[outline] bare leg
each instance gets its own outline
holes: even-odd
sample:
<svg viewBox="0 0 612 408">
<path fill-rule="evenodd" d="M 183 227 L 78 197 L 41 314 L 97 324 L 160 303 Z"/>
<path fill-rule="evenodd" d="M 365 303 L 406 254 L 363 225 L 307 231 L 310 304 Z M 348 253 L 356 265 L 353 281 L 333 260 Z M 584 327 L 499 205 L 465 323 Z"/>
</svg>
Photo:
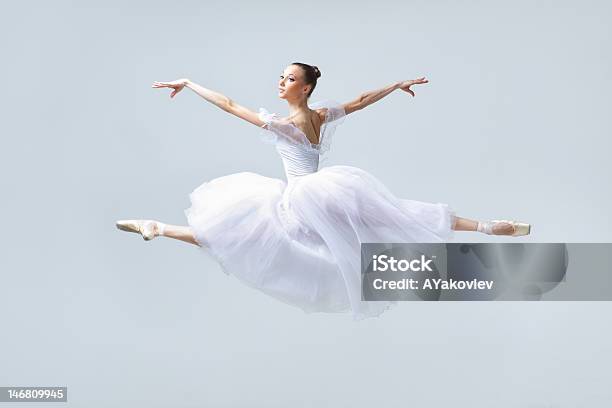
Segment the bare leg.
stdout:
<svg viewBox="0 0 612 408">
<path fill-rule="evenodd" d="M 452 229 L 460 231 L 478 231 L 478 226 L 479 222 L 474 220 L 469 219 L 460 217 L 454 217 L 454 223 Z M 514 232 L 514 228 L 512 225 L 504 223 L 500 223 L 494 226 L 493 233 L 495 235 L 509 235 Z"/>
<path fill-rule="evenodd" d="M 195 240 L 193 232 L 190 226 L 181 226 L 166 224 L 165 225 L 164 231 L 162 236 L 171 238 L 179 240 L 196 245 L 196 246 L 200 246 L 198 242 Z"/>
<path fill-rule="evenodd" d="M 478 221 L 460 217 L 455 217 L 455 221 L 452 229 L 460 231 L 477 231 Z"/>
<path fill-rule="evenodd" d="M 155 237 L 159 236 L 163 236 L 179 240 L 199 246 L 201 245 L 196 240 L 191 227 L 187 226 L 180 226 L 162 223 L 161 221 L 152 220 L 132 219 L 130 220 L 120 220 L 116 221 L 116 227 L 121 230 L 140 234 L 147 241 L 149 241 Z"/>
</svg>

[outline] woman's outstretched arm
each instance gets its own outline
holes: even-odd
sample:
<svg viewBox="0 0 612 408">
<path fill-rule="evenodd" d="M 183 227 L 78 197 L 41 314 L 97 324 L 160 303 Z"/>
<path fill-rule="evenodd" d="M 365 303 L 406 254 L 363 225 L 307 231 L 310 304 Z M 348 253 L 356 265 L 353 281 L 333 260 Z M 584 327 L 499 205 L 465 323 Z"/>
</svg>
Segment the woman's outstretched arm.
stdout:
<svg viewBox="0 0 612 408">
<path fill-rule="evenodd" d="M 174 90 L 170 95 L 171 99 L 178 93 L 186 87 L 193 90 L 197 94 L 209 102 L 215 105 L 223 110 L 260 127 L 264 125 L 264 122 L 259 118 L 258 114 L 238 104 L 225 95 L 209 89 L 195 83 L 188 79 L 180 79 L 172 82 L 154 82 L 152 86 L 154 88 L 171 88 Z"/>
<path fill-rule="evenodd" d="M 343 107 L 347 115 L 353 112 L 364 108 L 369 105 L 370 105 L 386 96 L 397 89 L 400 89 L 414 96 L 415 96 L 414 92 L 410 89 L 411 85 L 428 83 L 428 80 L 422 77 L 417 79 L 397 82 L 382 88 L 364 93 L 354 100 L 344 104 Z"/>
</svg>

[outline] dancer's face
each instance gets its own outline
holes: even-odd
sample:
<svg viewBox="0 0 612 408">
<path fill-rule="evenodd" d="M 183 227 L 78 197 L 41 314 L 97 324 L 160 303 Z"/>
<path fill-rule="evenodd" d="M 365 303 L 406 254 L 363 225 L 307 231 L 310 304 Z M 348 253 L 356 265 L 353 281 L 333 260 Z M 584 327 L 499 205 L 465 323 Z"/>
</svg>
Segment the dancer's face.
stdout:
<svg viewBox="0 0 612 408">
<path fill-rule="evenodd" d="M 278 94 L 279 98 L 294 101 L 306 98 L 311 86 L 304 83 L 304 73 L 301 67 L 293 65 L 288 65 L 280 76 L 278 86 Z"/>
</svg>

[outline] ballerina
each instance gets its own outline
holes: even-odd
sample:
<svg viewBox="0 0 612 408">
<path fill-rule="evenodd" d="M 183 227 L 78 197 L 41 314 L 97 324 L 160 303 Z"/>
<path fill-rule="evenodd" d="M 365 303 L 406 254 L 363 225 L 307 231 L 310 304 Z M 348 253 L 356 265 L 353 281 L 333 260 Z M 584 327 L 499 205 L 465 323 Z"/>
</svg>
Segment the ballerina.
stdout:
<svg viewBox="0 0 612 408">
<path fill-rule="evenodd" d="M 307 312 L 352 312 L 354 319 L 377 316 L 396 302 L 361 301 L 360 272 L 360 243 L 368 242 L 445 242 L 453 237 L 455 231 L 476 231 L 484 234 L 518 236 L 529 235 L 530 224 L 509 220 L 478 221 L 457 216 L 454 210 L 445 203 L 431 203 L 398 198 L 370 173 L 353 166 L 336 165 L 319 169 L 319 159 L 329 151 L 333 135 L 346 116 L 363 109 L 396 90 L 404 91 L 414 97 L 412 86 L 429 83 L 425 77 L 396 82 L 382 88 L 365 93 L 344 105 L 330 99 L 310 104 L 309 99 L 321 74 L 316 66 L 295 62 L 285 68 L 278 81 L 278 97 L 288 102 L 289 115 L 283 118 L 260 107 L 257 113 L 242 106 L 226 96 L 185 79 L 168 82 L 154 82 L 152 88 L 172 88 L 171 99 L 186 87 L 223 110 L 261 128 L 259 135 L 263 142 L 274 145 L 283 162 L 286 180 L 267 177 L 251 172 L 241 172 L 206 181 L 190 194 L 191 206 L 185 210 L 188 226 L 171 225 L 155 220 L 134 219 L 116 221 L 119 229 L 140 234 L 147 242 L 160 235 L 196 245 L 215 259 L 226 274 L 234 275 L 244 283 L 286 303 L 296 306 Z"/>
</svg>

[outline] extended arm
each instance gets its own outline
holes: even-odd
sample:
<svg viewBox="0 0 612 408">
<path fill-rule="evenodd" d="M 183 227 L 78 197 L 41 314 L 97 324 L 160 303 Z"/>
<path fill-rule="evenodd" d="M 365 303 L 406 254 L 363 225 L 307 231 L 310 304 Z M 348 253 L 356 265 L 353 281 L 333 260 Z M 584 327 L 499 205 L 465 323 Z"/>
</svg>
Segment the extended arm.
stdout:
<svg viewBox="0 0 612 408">
<path fill-rule="evenodd" d="M 400 89 L 414 96 L 414 92 L 409 87 L 415 84 L 419 84 L 428 83 L 424 76 L 415 80 L 402 81 L 396 82 L 382 88 L 364 93 L 354 100 L 344 104 L 343 107 L 347 115 L 353 112 L 364 108 L 381 99 L 397 89 Z"/>
<path fill-rule="evenodd" d="M 190 89 L 203 98 L 223 110 L 260 127 L 264 125 L 264 122 L 259 118 L 258 114 L 238 104 L 228 97 L 222 94 L 204 87 L 195 83 L 188 79 L 178 79 L 180 80 L 169 82 L 154 82 L 153 87 L 156 88 L 167 87 L 175 89 L 170 96 L 172 98 L 185 87 Z"/>
</svg>

